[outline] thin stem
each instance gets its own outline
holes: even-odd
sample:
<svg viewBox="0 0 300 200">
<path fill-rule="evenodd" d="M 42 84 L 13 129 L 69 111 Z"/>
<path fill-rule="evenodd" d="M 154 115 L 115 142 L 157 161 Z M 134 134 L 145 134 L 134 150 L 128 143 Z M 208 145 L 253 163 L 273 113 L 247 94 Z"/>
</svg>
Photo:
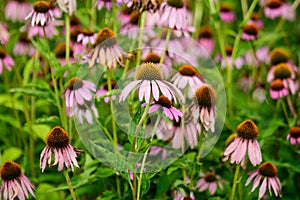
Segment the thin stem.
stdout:
<svg viewBox="0 0 300 200">
<path fill-rule="evenodd" d="M 150 148 L 148 148 L 146 152 L 145 151 L 141 167 L 140 174 L 138 182 L 137 195 L 137 200 L 140 200 L 141 187 L 142 183 L 143 171 L 145 166 L 146 158 L 147 158 L 148 152 Z"/>
<path fill-rule="evenodd" d="M 66 64 L 67 66 L 69 62 L 70 52 L 70 18 L 68 14 L 66 14 L 65 17 L 66 34 Z"/>
<path fill-rule="evenodd" d="M 139 36 L 138 45 L 137 54 L 136 65 L 136 69 L 140 64 L 142 51 L 142 47 L 143 41 L 144 31 L 146 16 L 146 12 L 144 12 L 141 14 L 140 21 L 141 19 L 140 24 L 140 29 Z"/>
<path fill-rule="evenodd" d="M 202 1 L 198 2 L 195 2 L 194 23 L 194 25 L 193 25 L 196 29 L 197 31 L 199 28 L 202 20 L 203 14 L 203 5 Z M 194 38 L 197 39 L 197 33 L 199 32 L 195 31 L 193 34 Z"/>
<path fill-rule="evenodd" d="M 168 29 L 165 42 L 164 50 L 163 50 L 159 64 L 162 64 L 164 60 L 166 55 L 169 42 L 171 37 L 172 29 Z"/>
<path fill-rule="evenodd" d="M 115 23 L 119 20 L 117 20 L 118 16 L 117 15 L 117 11 L 116 0 L 113 0 L 112 2 L 112 6 L 113 20 L 113 30 L 116 34 L 117 30 L 117 23 Z"/>
<path fill-rule="evenodd" d="M 289 119 L 289 117 L 285 103 L 283 100 L 284 99 L 279 99 L 281 103 L 285 118 L 287 122 L 288 126 L 290 126 Z"/>
<path fill-rule="evenodd" d="M 287 102 L 291 112 L 292 112 L 293 115 L 296 120 L 298 115 L 297 112 L 295 110 L 295 109 L 291 100 L 290 96 L 287 96 Z"/>
<path fill-rule="evenodd" d="M 68 170 L 64 170 L 64 175 L 66 180 L 69 187 L 70 192 L 73 200 L 76 200 L 76 196 L 74 191 L 73 188 L 69 175 L 67 171 Z"/>
<path fill-rule="evenodd" d="M 238 179 L 239 175 L 240 167 L 240 165 L 237 165 L 236 168 L 234 176 L 233 184 L 231 193 L 230 200 L 234 200 L 235 192 Z"/>
<path fill-rule="evenodd" d="M 241 0 L 241 4 L 243 15 L 244 18 L 247 12 L 248 8 L 247 0 Z"/>
<path fill-rule="evenodd" d="M 127 71 L 128 72 L 130 61 L 130 59 L 127 59 L 125 65 L 122 76 L 121 80 L 122 78 L 122 80 L 125 79 L 126 75 Z M 136 43 L 136 41 L 137 40 L 133 39 L 130 46 L 129 52 L 133 52 L 132 51 Z"/>
</svg>

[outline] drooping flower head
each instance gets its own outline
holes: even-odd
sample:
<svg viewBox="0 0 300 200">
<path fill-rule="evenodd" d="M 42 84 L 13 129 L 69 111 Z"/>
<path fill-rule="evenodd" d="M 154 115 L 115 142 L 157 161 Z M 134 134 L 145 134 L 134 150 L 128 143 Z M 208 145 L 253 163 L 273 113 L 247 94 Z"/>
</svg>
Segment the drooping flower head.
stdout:
<svg viewBox="0 0 300 200">
<path fill-rule="evenodd" d="M 205 85 L 204 79 L 203 78 L 196 68 L 188 64 L 185 64 L 180 67 L 177 72 L 172 79 L 174 85 L 180 89 L 183 90 L 186 88 L 187 88 L 189 98 L 192 98 L 194 94 L 196 89 L 201 86 Z"/>
<path fill-rule="evenodd" d="M 288 95 L 289 93 L 288 89 L 287 87 L 281 79 L 277 79 L 273 81 L 272 81 L 270 85 L 270 95 L 272 99 L 278 99 Z"/>
<path fill-rule="evenodd" d="M 74 171 L 74 166 L 79 167 L 77 160 L 77 154 L 79 154 L 83 152 L 83 151 L 75 149 L 70 143 L 70 138 L 66 131 L 60 127 L 59 126 L 55 126 L 48 134 L 46 138 L 46 146 L 43 150 L 40 155 L 40 167 L 43 173 L 48 163 L 49 168 L 58 164 L 58 171 L 61 171 L 64 167 L 69 168 L 71 167 L 72 171 Z M 53 163 L 52 154 L 54 154 L 54 161 Z"/>
<path fill-rule="evenodd" d="M 259 166 L 258 170 L 252 171 L 245 185 L 247 186 L 254 178 L 253 186 L 251 192 L 252 192 L 259 186 L 260 182 L 261 184 L 259 191 L 259 198 L 263 197 L 267 189 L 269 190 L 270 196 L 272 192 L 271 188 L 275 194 L 275 196 L 277 196 L 281 197 L 281 186 L 280 181 L 277 176 L 278 171 L 276 167 L 273 163 L 269 162 L 265 162 Z M 261 182 L 262 179 L 262 184 Z"/>
<path fill-rule="evenodd" d="M 35 53 L 35 49 L 33 45 L 31 43 L 30 39 L 28 38 L 28 34 L 25 32 L 21 32 L 19 35 L 18 41 L 16 43 L 13 50 L 14 55 L 26 55 L 33 56 Z"/>
<path fill-rule="evenodd" d="M 214 46 L 213 31 L 211 27 L 207 26 L 204 26 L 200 28 L 198 39 L 198 43 L 211 55 L 212 54 L 214 50 Z"/>
<path fill-rule="evenodd" d="M 123 65 L 123 56 L 125 56 L 125 54 L 121 48 L 121 47 L 117 45 L 117 39 L 115 34 L 111 29 L 107 28 L 103 28 L 103 29 L 99 31 L 96 37 L 96 47 L 91 51 L 92 55 L 92 57 L 89 64 L 89 68 L 93 67 L 96 61 L 99 61 L 99 65 L 106 66 L 110 69 L 114 68 L 115 70 L 116 68 L 117 62 L 121 65 Z"/>
<path fill-rule="evenodd" d="M 243 122 L 237 127 L 237 135 L 234 140 L 234 141 L 229 144 L 224 153 L 224 156 L 230 156 L 230 162 L 240 164 L 245 158 L 247 150 L 248 152 L 248 156 L 253 166 L 255 166 L 261 163 L 262 159 L 261 152 L 259 145 L 256 139 L 258 135 L 258 129 L 255 123 L 251 120 L 247 120 Z"/>
<path fill-rule="evenodd" d="M 63 67 L 65 65 L 66 53 L 66 43 L 64 42 L 62 43 L 57 44 L 54 50 L 54 53 L 56 57 L 59 61 Z M 73 62 L 75 61 L 73 57 L 73 50 L 72 46 L 69 46 L 70 56 L 69 63 Z"/>
<path fill-rule="evenodd" d="M 21 172 L 21 168 L 17 163 L 10 161 L 6 161 L 1 167 L 0 171 L 1 175 L 2 182 L 0 192 L 0 199 L 8 200 L 6 199 L 12 200 L 18 197 L 18 199 L 23 200 L 26 198 L 29 198 L 29 192 L 34 198 L 35 196 L 33 191 L 35 188 L 34 186 L 27 177 Z"/>
<path fill-rule="evenodd" d="M 23 22 L 25 18 L 30 12 L 32 8 L 30 4 L 25 0 L 9 0 L 6 5 L 5 8 L 5 15 L 6 19 L 9 19 L 13 21 L 13 22 L 20 21 L 18 22 Z"/>
<path fill-rule="evenodd" d="M 28 15 L 25 19 L 26 20 L 30 20 L 31 22 L 31 26 L 46 26 L 49 22 L 53 21 L 53 15 L 51 10 L 50 9 L 50 3 L 46 1 L 36 1 L 33 5 L 33 9 Z"/>
<path fill-rule="evenodd" d="M 194 121 L 198 121 L 200 117 L 200 120 L 201 124 L 203 125 L 206 131 L 211 130 L 213 133 L 215 129 L 216 108 L 216 94 L 213 88 L 207 85 L 205 85 L 200 87 L 195 91 L 194 100 L 193 104 L 192 102 L 191 112 L 193 113 Z"/>
<path fill-rule="evenodd" d="M 280 0 L 268 0 L 264 9 L 264 12 L 265 16 L 271 19 L 274 19 L 278 17 L 282 16 L 283 12 L 283 10 L 282 1 Z"/>
<path fill-rule="evenodd" d="M 144 63 L 138 70 L 136 74 L 136 80 L 128 84 L 122 91 L 120 95 L 120 101 L 124 101 L 129 94 L 135 87 L 139 88 L 138 94 L 139 98 L 140 101 L 145 100 L 146 104 L 150 102 L 153 97 L 155 101 L 159 100 L 160 93 L 166 97 L 170 100 L 174 99 L 175 103 L 178 97 L 182 102 L 184 98 L 182 94 L 179 90 L 179 89 L 169 82 L 163 80 L 163 75 L 161 70 L 159 66 L 153 63 Z"/>
<path fill-rule="evenodd" d="M 96 41 L 96 35 L 93 30 L 87 29 L 82 29 L 80 33 L 78 34 L 77 38 L 77 42 L 81 42 L 84 46 L 87 46 L 89 44 L 94 45 Z"/>
<path fill-rule="evenodd" d="M 256 24 L 254 23 L 250 23 L 246 24 L 243 28 L 243 32 L 241 38 L 245 40 L 256 40 L 258 37 L 258 32 L 259 30 Z"/>
<path fill-rule="evenodd" d="M 6 54 L 1 48 L 0 51 L 0 74 L 2 74 L 4 66 L 8 71 L 11 71 L 13 64 L 14 66 L 14 62 L 13 60 L 10 56 L 6 55 Z"/>
<path fill-rule="evenodd" d="M 215 174 L 215 172 L 209 172 L 205 173 L 201 173 L 200 178 L 201 176 L 200 180 L 198 180 L 196 184 L 196 188 L 201 192 L 202 192 L 208 189 L 211 195 L 214 195 L 217 190 L 218 186 L 219 186 L 220 189 L 223 190 L 223 186 L 224 180 L 222 180 L 220 176 Z"/>
<path fill-rule="evenodd" d="M 70 15 L 72 15 L 76 10 L 77 5 L 76 0 L 57 0 L 57 2 L 61 10 L 62 10 Z"/>
<path fill-rule="evenodd" d="M 287 140 L 290 140 L 291 144 L 294 145 L 297 143 L 300 144 L 300 127 L 294 126 L 296 127 L 292 127 L 290 130 L 288 135 L 287 136 Z"/>
<path fill-rule="evenodd" d="M 226 4 L 221 4 L 220 7 L 220 15 L 221 21 L 225 22 L 223 23 L 228 23 L 232 22 L 235 18 L 235 15 L 232 10 L 230 6 Z"/>
</svg>

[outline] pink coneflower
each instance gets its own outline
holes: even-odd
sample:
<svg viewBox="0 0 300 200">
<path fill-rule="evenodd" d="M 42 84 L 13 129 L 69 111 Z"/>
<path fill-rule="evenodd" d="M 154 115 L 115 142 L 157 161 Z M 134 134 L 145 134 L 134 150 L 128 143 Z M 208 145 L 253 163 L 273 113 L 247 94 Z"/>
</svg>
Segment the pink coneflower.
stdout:
<svg viewBox="0 0 300 200">
<path fill-rule="evenodd" d="M 221 67 L 224 68 L 228 66 L 226 65 L 230 65 L 232 62 L 234 65 L 237 69 L 241 69 L 242 65 L 243 67 L 244 61 L 242 57 L 238 57 L 236 60 L 232 60 L 231 57 L 233 50 L 234 49 L 230 46 L 225 46 L 226 58 L 224 58 L 223 59 L 222 54 L 218 54 L 215 58 L 215 62 L 221 62 Z"/>
<path fill-rule="evenodd" d="M 28 36 L 29 38 L 33 38 L 35 36 L 42 37 L 43 39 L 44 35 L 44 30 L 42 29 L 45 29 L 46 36 L 48 39 L 52 39 L 54 37 L 52 36 L 58 35 L 59 32 L 58 31 L 56 28 L 56 26 L 58 26 L 63 25 L 58 21 L 52 21 L 47 24 L 48 25 L 42 26 L 38 25 L 36 26 L 31 26 L 25 27 L 25 31 L 27 28 L 28 32 Z"/>
<path fill-rule="evenodd" d="M 182 118 L 182 113 L 174 107 L 173 107 L 172 103 L 167 97 L 163 96 L 159 96 L 159 98 L 158 100 L 151 103 L 152 104 L 149 108 L 149 109 L 148 113 L 152 113 L 162 108 L 166 116 L 171 120 L 176 120 L 174 121 L 179 122 L 180 118 L 181 116 Z"/>
<path fill-rule="evenodd" d="M 32 8 L 31 4 L 29 3 L 25 0 L 9 0 L 6 5 L 5 8 L 5 15 L 6 19 L 9 19 L 13 21 L 13 22 L 20 21 L 18 22 L 23 22 L 25 18 L 30 12 Z"/>
<path fill-rule="evenodd" d="M 13 60 L 10 56 L 6 55 L 4 51 L 0 49 L 0 73 L 1 75 L 3 71 L 3 67 L 7 67 L 5 68 L 9 71 L 11 71 L 13 64 L 14 66 L 14 62 Z"/>
<path fill-rule="evenodd" d="M 89 64 L 89 68 L 93 67 L 96 61 L 99 61 L 99 65 L 106 66 L 110 69 L 114 68 L 116 70 L 117 61 L 120 65 L 123 65 L 123 56 L 125 56 L 125 54 L 121 48 L 121 47 L 117 45 L 117 39 L 114 32 L 110 29 L 108 28 L 104 28 L 98 32 L 96 39 L 96 46 L 91 52 L 92 56 Z"/>
<path fill-rule="evenodd" d="M 160 12 L 162 13 L 161 20 L 161 24 L 165 24 L 168 27 L 172 29 L 176 29 L 175 28 L 178 30 L 185 29 L 187 26 L 187 10 L 183 0 L 167 0 L 161 3 Z"/>
<path fill-rule="evenodd" d="M 98 10 L 102 10 L 100 9 L 104 8 L 109 11 L 111 10 L 113 4 L 112 0 L 96 0 L 94 4 L 94 5 Z"/>
<path fill-rule="evenodd" d="M 246 51 L 244 55 L 245 64 L 249 66 L 252 66 L 257 67 L 264 63 L 267 64 L 269 64 L 269 48 L 267 47 L 262 47 L 258 49 L 257 49 L 254 56 L 251 51 Z"/>
<path fill-rule="evenodd" d="M 221 4 L 220 7 L 220 15 L 221 21 L 226 22 L 224 23 L 229 23 L 231 22 L 235 19 L 235 15 L 232 11 L 231 7 L 230 6 L 225 4 Z"/>
<path fill-rule="evenodd" d="M 253 12 L 250 17 L 250 21 L 249 19 L 248 23 L 255 23 L 259 29 L 263 28 L 263 24 L 264 25 L 262 20 L 260 19 L 260 15 L 258 13 L 254 12 Z"/>
<path fill-rule="evenodd" d="M 53 17 L 52 11 L 50 9 L 50 3 L 46 1 L 36 1 L 33 5 L 33 9 L 28 15 L 25 19 L 26 20 L 30 20 L 31 22 L 31 26 L 43 26 L 47 25 L 51 20 L 52 22 L 54 18 Z"/>
<path fill-rule="evenodd" d="M 6 24 L 5 24 L 1 22 L 0 23 L 0 44 L 4 45 L 9 40 L 10 36 L 8 31 L 7 30 Z"/>
<path fill-rule="evenodd" d="M 74 57 L 76 58 L 77 56 L 82 54 L 85 48 L 83 44 L 79 42 L 77 42 L 78 35 L 81 33 L 82 29 L 80 26 L 77 26 L 73 28 L 70 34 L 70 45 L 72 46 L 73 50 Z"/>
<path fill-rule="evenodd" d="M 270 87 L 270 95 L 272 99 L 278 99 L 288 95 L 289 93 L 287 86 L 288 85 L 285 85 L 283 81 L 279 79 L 275 79 L 277 80 L 272 81 Z"/>
<path fill-rule="evenodd" d="M 119 0 L 119 1 L 123 1 L 123 3 L 127 3 L 128 8 L 129 7 L 132 7 L 133 10 L 136 10 L 140 12 L 146 11 L 153 12 L 157 11 L 160 7 L 161 1 L 159 0 Z M 118 2 L 120 3 L 122 2 Z"/>
<path fill-rule="evenodd" d="M 71 110 L 69 114 L 69 116 L 72 116 L 79 120 L 79 121 L 82 125 L 84 122 L 84 118 L 90 124 L 94 123 L 93 122 L 93 117 L 94 115 L 97 119 L 99 117 L 98 112 L 96 108 L 94 103 L 91 101 L 85 101 L 84 105 L 83 103 L 82 105 L 78 104 L 71 108 Z"/>
<path fill-rule="evenodd" d="M 105 82 L 103 85 L 103 87 L 97 90 L 96 95 L 96 96 L 100 97 L 104 96 L 106 97 L 104 97 L 104 102 L 107 103 L 111 100 L 110 99 L 111 97 L 114 101 L 116 99 L 116 95 L 109 96 L 105 96 L 106 95 L 109 91 L 108 86 L 108 82 Z M 114 89 L 117 83 L 116 81 L 111 81 L 111 85 L 112 89 Z"/>
<path fill-rule="evenodd" d="M 200 28 L 198 39 L 198 43 L 211 55 L 213 53 L 214 49 L 214 47 L 213 32 L 212 28 L 205 26 Z"/>
<path fill-rule="evenodd" d="M 62 13 L 60 9 L 57 7 L 56 6 L 54 1 L 50 1 L 50 9 L 52 13 L 54 18 L 58 19 L 62 17 Z"/>
<path fill-rule="evenodd" d="M 22 173 L 20 165 L 14 162 L 10 161 L 5 161 L 7 162 L 3 163 L 0 170 L 2 182 L 0 192 L 0 199 L 8 200 L 6 199 L 12 200 L 18 197 L 18 199 L 23 200 L 26 198 L 29 198 L 29 192 L 34 198 L 35 196 L 33 191 L 35 188 L 34 186 L 27 177 Z"/>
<path fill-rule="evenodd" d="M 243 32 L 241 38 L 245 40 L 256 40 L 258 37 L 258 30 L 259 30 L 256 24 L 254 23 L 250 23 L 246 24 L 243 28 Z"/>
<path fill-rule="evenodd" d="M 57 0 L 57 2 L 61 10 L 62 10 L 70 15 L 72 15 L 76 10 L 77 5 L 76 0 Z"/>
<path fill-rule="evenodd" d="M 174 190 L 173 193 L 173 200 L 196 200 L 195 196 L 194 195 L 192 191 L 190 194 L 191 195 L 187 195 L 185 191 L 180 189 L 176 189 L 178 190 Z"/>
<path fill-rule="evenodd" d="M 74 166 L 79 167 L 78 163 L 76 159 L 78 154 L 82 153 L 84 151 L 75 149 L 70 143 L 70 138 L 66 131 L 60 127 L 59 126 L 55 126 L 48 134 L 46 138 L 46 146 L 43 150 L 40 155 L 40 167 L 43 173 L 45 169 L 47 164 L 51 167 L 58 164 L 58 171 L 61 171 L 64 167 L 69 168 L 71 167 L 72 171 L 74 171 Z M 54 154 L 54 163 L 52 163 L 52 154 Z"/>
<path fill-rule="evenodd" d="M 159 101 L 160 92 L 166 97 L 170 100 L 174 99 L 175 103 L 177 98 L 179 98 L 179 100 L 183 101 L 183 96 L 179 89 L 169 82 L 163 80 L 163 75 L 159 66 L 153 63 L 144 63 L 139 69 L 136 74 L 136 79 L 138 80 L 133 81 L 126 86 L 122 91 L 120 95 L 120 100 L 118 101 L 125 101 L 126 98 L 129 94 L 135 87 L 139 88 L 139 99 L 140 101 L 145 100 L 146 103 L 149 103 L 153 97 L 155 101 Z"/>
<path fill-rule="evenodd" d="M 234 140 L 234 141 L 229 144 L 224 153 L 224 156 L 230 156 L 230 162 L 232 163 L 237 162 L 235 163 L 239 164 L 244 160 L 246 155 L 246 151 L 248 150 L 248 156 L 250 160 L 254 167 L 255 166 L 261 163 L 262 159 L 261 152 L 259 145 L 256 139 L 258 135 L 258 129 L 254 122 L 250 120 L 247 120 L 243 122 L 237 127 L 237 135 Z"/>
<path fill-rule="evenodd" d="M 266 17 L 273 19 L 278 18 L 276 17 L 281 17 L 283 13 L 283 8 L 281 0 L 268 0 L 266 3 L 266 5 L 264 9 L 264 13 Z"/>
<path fill-rule="evenodd" d="M 140 12 L 136 11 L 132 11 L 129 16 L 129 21 L 122 25 L 122 27 L 120 29 L 121 34 L 125 34 L 126 35 L 130 38 L 135 38 L 137 37 L 139 32 L 133 30 L 137 30 L 139 28 L 138 24 L 140 16 Z"/>
<path fill-rule="evenodd" d="M 97 34 L 93 33 L 95 32 L 89 29 L 84 29 L 80 31 L 82 32 L 78 34 L 77 38 L 77 42 L 81 42 L 84 46 L 88 46 L 86 45 L 90 44 L 94 45 L 96 41 L 96 38 Z"/>
<path fill-rule="evenodd" d="M 287 136 L 287 140 L 290 140 L 291 144 L 294 145 L 297 143 L 300 144 L 300 127 L 295 127 L 297 126 L 293 127 L 290 130 L 288 135 Z"/>
<path fill-rule="evenodd" d="M 290 3 L 288 3 L 284 2 L 282 6 L 283 13 L 282 14 L 282 18 L 290 21 L 294 21 L 296 16 L 296 12 L 295 10 Z"/>
<path fill-rule="evenodd" d="M 161 157 L 163 161 L 166 159 L 167 153 L 167 149 L 164 148 L 159 146 L 151 146 L 149 151 L 149 155 L 154 157 L 159 155 L 160 153 L 161 155 Z"/>
<path fill-rule="evenodd" d="M 218 185 L 220 189 L 223 190 L 223 182 L 224 182 L 219 175 L 216 175 L 215 172 L 207 172 L 206 174 L 202 173 L 201 173 L 200 177 L 202 178 L 196 183 L 196 188 L 201 192 L 202 192 L 208 189 L 211 195 L 214 195 L 217 190 Z"/>
<path fill-rule="evenodd" d="M 67 63 L 65 62 L 66 56 L 66 43 L 65 42 L 57 44 L 54 50 L 54 53 L 56 57 L 59 61 L 62 66 L 63 66 Z M 73 50 L 71 46 L 69 47 L 70 53 L 69 63 L 71 63 L 75 61 L 75 59 L 73 57 Z"/>
<path fill-rule="evenodd" d="M 171 62 L 172 61 L 168 58 L 170 57 L 165 57 L 165 59 L 162 65 L 160 65 L 161 69 L 163 73 L 164 77 L 169 77 L 169 76 L 173 70 Z M 144 56 L 143 63 L 147 63 L 150 62 L 155 64 L 159 64 L 161 58 L 156 52 L 150 51 L 149 53 Z M 149 49 L 145 49 L 145 51 L 143 51 L 143 53 L 147 51 Z"/>
<path fill-rule="evenodd" d="M 205 85 L 200 87 L 195 91 L 195 97 L 190 110 L 193 114 L 194 120 L 195 122 L 199 120 L 199 117 L 201 123 L 204 127 L 206 131 L 211 130 L 213 133 L 215 129 L 216 107 L 216 94 L 212 87 L 208 86 L 209 85 Z"/>
<path fill-rule="evenodd" d="M 192 98 L 194 94 L 196 89 L 201 86 L 206 85 L 202 76 L 197 70 L 197 69 L 190 65 L 186 64 L 180 67 L 177 72 L 172 79 L 173 84 L 180 89 L 183 90 L 186 88 L 187 88 L 189 98 Z"/>
<path fill-rule="evenodd" d="M 273 163 L 269 162 L 265 162 L 259 166 L 258 170 L 252 171 L 245 185 L 247 186 L 254 178 L 253 186 L 251 190 L 252 193 L 259 185 L 262 179 L 262 182 L 259 191 L 259 198 L 263 197 L 268 187 L 271 196 L 271 188 L 274 192 L 276 197 L 277 196 L 281 196 L 281 185 L 280 181 L 277 176 L 278 171 L 276 167 Z"/>
<path fill-rule="evenodd" d="M 69 108 L 74 106 L 78 104 L 81 105 L 82 105 L 86 102 L 84 101 L 91 101 L 93 97 L 92 93 L 95 92 L 96 92 L 96 87 L 94 83 L 87 81 L 81 79 L 77 77 L 74 77 L 70 79 L 68 83 L 68 89 L 64 91 L 64 93 L 66 101 L 66 107 Z"/>
<path fill-rule="evenodd" d="M 35 53 L 35 49 L 33 45 L 31 43 L 30 39 L 28 37 L 27 33 L 23 32 L 21 32 L 19 36 L 19 38 L 14 47 L 13 51 L 14 55 L 26 55 L 33 56 Z"/>
</svg>

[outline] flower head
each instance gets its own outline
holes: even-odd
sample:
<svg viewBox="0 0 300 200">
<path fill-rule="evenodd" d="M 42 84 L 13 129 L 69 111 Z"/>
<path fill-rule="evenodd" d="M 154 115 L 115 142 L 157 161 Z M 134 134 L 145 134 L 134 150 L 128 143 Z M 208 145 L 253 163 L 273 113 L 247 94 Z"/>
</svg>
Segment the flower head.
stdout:
<svg viewBox="0 0 300 200">
<path fill-rule="evenodd" d="M 272 66 L 275 65 L 279 64 L 280 63 L 285 63 L 289 61 L 289 55 L 286 51 L 281 48 L 277 48 L 273 49 L 270 53 L 270 62 Z"/>
<path fill-rule="evenodd" d="M 283 15 L 283 6 L 282 6 L 283 4 L 281 0 L 268 0 L 264 9 L 264 12 L 265 16 L 271 19 L 274 19 Z"/>
<path fill-rule="evenodd" d="M 33 56 L 35 52 L 35 48 L 34 47 L 31 43 L 30 38 L 29 40 L 28 36 L 26 32 L 21 32 L 19 36 L 19 38 L 14 47 L 13 51 L 14 55 L 26 55 Z"/>
<path fill-rule="evenodd" d="M 288 135 L 287 136 L 287 140 L 290 140 L 291 144 L 294 145 L 297 143 L 300 144 L 300 127 L 294 126 L 296 127 L 292 127 L 290 130 Z"/>
<path fill-rule="evenodd" d="M 77 42 L 81 42 L 84 46 L 88 46 L 86 45 L 90 44 L 94 45 L 96 41 L 95 42 L 96 38 L 96 35 L 92 30 L 88 29 L 84 29 L 78 34 L 77 38 Z"/>
<path fill-rule="evenodd" d="M 76 0 L 57 0 L 57 2 L 61 10 L 62 10 L 70 15 L 71 15 L 75 12 L 77 5 Z"/>
<path fill-rule="evenodd" d="M 259 30 L 256 24 L 254 23 L 249 23 L 245 25 L 243 29 L 243 32 L 241 37 L 243 38 L 241 39 L 248 40 L 253 40 L 257 39 L 258 35 L 258 30 Z"/>
<path fill-rule="evenodd" d="M 202 192 L 208 189 L 211 195 L 214 195 L 217 190 L 218 185 L 220 189 L 223 190 L 223 182 L 224 182 L 219 175 L 216 175 L 215 172 L 208 172 L 206 173 L 201 173 L 200 178 L 201 176 L 200 180 L 198 180 L 196 184 L 196 188 L 201 192 Z"/>
<path fill-rule="evenodd" d="M 9 0 L 6 5 L 5 8 L 5 15 L 6 19 L 9 19 L 13 21 L 13 22 L 20 21 L 18 22 L 23 22 L 25 18 L 30 12 L 32 8 L 30 4 L 26 1 L 22 0 L 23 1 L 17 0 Z"/>
<path fill-rule="evenodd" d="M 155 101 L 159 101 L 160 92 L 166 97 L 170 100 L 174 99 L 175 103 L 177 98 L 181 99 L 179 100 L 184 100 L 182 93 L 172 84 L 164 80 L 163 79 L 163 75 L 159 66 L 153 63 L 144 63 L 138 70 L 136 74 L 136 80 L 127 85 L 122 91 L 120 95 L 120 101 L 124 101 L 129 94 L 135 87 L 139 87 L 139 98 L 141 102 L 144 99 L 146 103 L 149 103 L 152 97 L 153 97 Z"/>
<path fill-rule="evenodd" d="M 58 59 L 62 66 L 66 65 L 65 64 L 66 54 L 66 43 L 62 42 L 64 43 L 60 43 L 57 45 L 56 46 L 54 50 L 54 53 L 57 59 Z M 72 46 L 69 46 L 70 56 L 70 60 L 68 61 L 72 62 L 74 61 L 73 56 L 73 50 Z"/>
<path fill-rule="evenodd" d="M 220 7 L 220 17 L 223 22 L 228 23 L 232 22 L 235 18 L 235 15 L 232 10 L 230 6 L 226 4 L 221 4 Z"/>
<path fill-rule="evenodd" d="M 1 167 L 0 171 L 1 175 L 2 183 L 0 191 L 0 199 L 8 200 L 6 199 L 12 200 L 16 198 L 14 197 L 17 197 L 21 200 L 29 197 L 29 192 L 34 198 L 35 196 L 33 191 L 35 187 L 34 186 L 26 176 L 21 172 L 21 168 L 17 163 L 10 161 L 6 161 Z"/>
<path fill-rule="evenodd" d="M 99 98 L 100 97 L 104 96 L 104 102 L 107 103 L 111 100 L 110 99 L 111 97 L 114 101 L 116 99 L 116 95 L 109 96 L 105 96 L 109 91 L 108 82 L 105 82 L 103 85 L 103 87 L 97 90 L 96 94 Z M 112 80 L 111 83 L 111 88 L 114 89 L 116 87 L 117 83 L 117 82 Z"/>
<path fill-rule="evenodd" d="M 273 81 L 272 80 L 270 87 L 270 95 L 272 99 L 278 99 L 288 95 L 289 92 L 287 87 L 281 79 L 277 79 Z"/>
<path fill-rule="evenodd" d="M 3 71 L 3 67 L 7 67 L 5 68 L 9 71 L 11 71 L 13 64 L 14 66 L 14 62 L 13 60 L 10 56 L 6 55 L 4 51 L 0 49 L 0 73 L 1 75 Z"/>
<path fill-rule="evenodd" d="M 245 185 L 247 186 L 254 179 L 253 187 L 252 188 L 251 192 L 253 192 L 259 185 L 262 179 L 262 182 L 259 191 L 259 198 L 263 197 L 268 187 L 271 196 L 271 187 L 276 196 L 281 196 L 281 185 L 279 180 L 277 176 L 278 171 L 276 167 L 273 163 L 269 162 L 265 162 L 259 166 L 258 170 L 252 171 Z"/>
<path fill-rule="evenodd" d="M 246 151 L 248 150 L 248 156 L 250 160 L 250 161 L 253 165 L 254 166 L 261 163 L 262 159 L 261 152 L 259 145 L 256 139 L 258 135 L 258 129 L 255 123 L 251 120 L 247 120 L 243 122 L 237 127 L 237 135 L 234 140 L 235 141 L 231 142 L 224 152 L 224 156 L 226 156 L 230 155 L 230 162 L 232 163 L 237 162 L 235 163 L 239 164 L 244 160 L 246 155 Z"/>
<path fill-rule="evenodd" d="M 94 123 L 93 122 L 93 117 L 94 115 L 97 119 L 99 117 L 98 112 L 93 102 L 91 101 L 84 101 L 86 102 L 82 105 L 78 104 L 71 108 L 71 110 L 69 114 L 69 116 L 73 116 L 77 118 L 82 125 L 84 122 L 83 118 L 84 119 L 86 119 L 86 121 L 90 124 Z"/>
<path fill-rule="evenodd" d="M 102 10 L 100 9 L 104 8 L 109 11 L 111 10 L 113 4 L 112 0 L 96 0 L 94 4 L 94 5 L 98 10 Z"/>
<path fill-rule="evenodd" d="M 25 19 L 26 20 L 30 20 L 32 26 L 45 26 L 51 21 L 53 21 L 53 15 L 51 10 L 50 9 L 50 3 L 46 1 L 36 1 L 33 6 L 33 9 L 28 15 Z"/>
<path fill-rule="evenodd" d="M 259 13 L 253 12 L 250 17 L 250 21 L 249 19 L 248 23 L 255 23 L 260 30 L 263 26 L 263 22 L 260 18 L 260 17 Z"/>
<path fill-rule="evenodd" d="M 198 42 L 211 56 L 212 52 L 213 54 L 214 48 L 213 31 L 211 27 L 205 26 L 203 27 L 201 27 L 199 33 L 198 38 Z"/>
<path fill-rule="evenodd" d="M 40 158 L 40 167 L 43 173 L 46 167 L 47 163 L 50 167 L 58 164 L 58 171 L 61 171 L 64 167 L 69 168 L 71 167 L 72 171 L 74 170 L 74 166 L 79 167 L 78 163 L 76 159 L 78 154 L 82 153 L 83 151 L 75 149 L 71 144 L 70 146 L 70 138 L 68 134 L 67 134 L 65 130 L 58 126 L 55 126 L 48 134 L 46 138 L 46 146 L 41 153 Z M 54 163 L 52 163 L 52 154 L 54 154 Z"/>
</svg>

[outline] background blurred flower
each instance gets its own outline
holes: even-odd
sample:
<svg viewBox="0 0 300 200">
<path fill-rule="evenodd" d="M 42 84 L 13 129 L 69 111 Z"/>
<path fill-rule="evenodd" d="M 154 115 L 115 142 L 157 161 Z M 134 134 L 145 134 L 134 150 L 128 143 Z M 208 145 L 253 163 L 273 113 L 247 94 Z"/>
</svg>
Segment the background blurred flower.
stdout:
<svg viewBox="0 0 300 200">
<path fill-rule="evenodd" d="M 3 70 L 3 69 L 5 66 L 7 70 L 10 71 L 11 71 L 12 68 L 14 64 L 14 62 L 12 58 L 13 57 L 8 56 L 1 48 L 0 50 L 0 74 L 2 74 Z"/>
<path fill-rule="evenodd" d="M 223 186 L 224 180 L 222 180 L 220 176 L 215 174 L 214 172 L 209 172 L 205 173 L 201 173 L 200 178 L 201 176 L 200 180 L 198 180 L 196 184 L 196 188 L 201 192 L 202 192 L 208 189 L 211 195 L 213 196 L 217 190 L 217 186 L 218 187 L 222 190 L 223 190 Z"/>
<path fill-rule="evenodd" d="M 30 3 L 29 3 L 25 0 L 19 1 L 21 0 L 8 0 L 6 5 L 5 8 L 5 15 L 6 19 L 9 19 L 13 21 L 13 22 L 20 21 L 18 22 L 23 22 L 26 17 L 30 12 L 32 9 L 32 7 Z"/>
<path fill-rule="evenodd" d="M 54 20 L 52 12 L 50 9 L 50 3 L 46 1 L 36 1 L 33 5 L 33 9 L 28 15 L 25 19 L 26 20 L 30 20 L 31 22 L 31 26 L 44 26 L 48 24 L 49 22 Z"/>
<path fill-rule="evenodd" d="M 62 10 L 70 15 L 72 15 L 76 10 L 77 5 L 76 0 L 57 0 L 57 2 L 61 10 Z"/>
<path fill-rule="evenodd" d="M 294 126 L 296 127 L 292 127 L 289 132 L 287 136 L 287 140 L 290 140 L 291 144 L 294 145 L 297 143 L 300 144 L 300 127 Z"/>
</svg>

